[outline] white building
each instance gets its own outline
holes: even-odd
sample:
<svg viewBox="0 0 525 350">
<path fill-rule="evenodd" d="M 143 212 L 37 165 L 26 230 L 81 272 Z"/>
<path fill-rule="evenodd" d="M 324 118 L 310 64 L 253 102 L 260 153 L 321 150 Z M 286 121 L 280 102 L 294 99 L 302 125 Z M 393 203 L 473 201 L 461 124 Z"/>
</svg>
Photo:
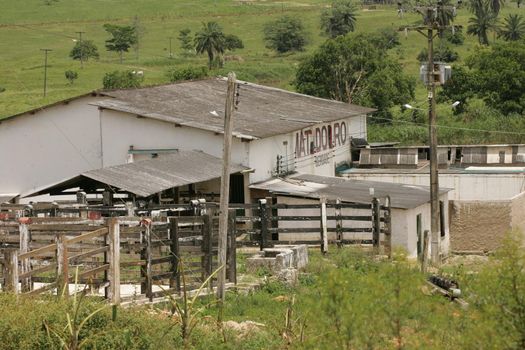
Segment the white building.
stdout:
<svg viewBox="0 0 525 350">
<path fill-rule="evenodd" d="M 4 161 L 0 169 L 0 195 L 4 200 L 17 194 L 26 194 L 43 187 L 91 170 L 125 163 L 134 160 L 176 150 L 198 150 L 217 157 L 222 157 L 224 107 L 226 94 L 226 82 L 223 78 L 204 80 L 137 89 L 92 93 L 3 119 L 0 123 L 0 156 Z M 243 82 L 239 82 L 238 107 L 234 117 L 234 138 L 232 146 L 232 162 L 254 169 L 246 181 L 251 183 L 293 170 L 313 174 L 334 176 L 336 166 L 350 161 L 350 137 L 366 138 L 366 116 L 372 109 Z"/>
</svg>

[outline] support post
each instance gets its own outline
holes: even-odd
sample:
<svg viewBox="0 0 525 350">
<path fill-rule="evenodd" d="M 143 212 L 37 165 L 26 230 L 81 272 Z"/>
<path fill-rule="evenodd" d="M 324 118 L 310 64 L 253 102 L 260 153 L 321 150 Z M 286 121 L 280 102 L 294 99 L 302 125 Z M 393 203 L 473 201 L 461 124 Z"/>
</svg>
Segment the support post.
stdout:
<svg viewBox="0 0 525 350">
<path fill-rule="evenodd" d="M 321 218 L 320 222 L 321 228 L 320 232 L 321 234 L 321 252 L 325 255 L 328 251 L 328 239 L 327 220 L 326 199 L 325 197 L 321 197 L 320 200 L 320 214 Z"/>
<path fill-rule="evenodd" d="M 385 214 L 384 218 L 385 236 L 385 253 L 389 256 L 387 257 L 391 258 L 392 252 L 392 229 L 391 206 L 391 201 L 390 196 L 387 196 L 385 200 Z"/>
<path fill-rule="evenodd" d="M 27 217 L 23 217 L 18 220 L 19 222 L 19 236 L 20 250 L 20 254 L 27 253 L 29 250 L 30 241 L 31 239 L 28 225 L 31 223 L 31 219 Z M 21 288 L 22 292 L 29 292 L 32 288 L 32 284 L 31 277 L 26 277 L 21 279 Z M 30 259 L 25 258 L 20 260 L 20 270 L 22 274 L 28 273 L 31 269 L 30 263 Z"/>
<path fill-rule="evenodd" d="M 260 251 L 262 251 L 267 245 L 268 222 L 267 216 L 267 212 L 266 208 L 267 204 L 267 200 L 265 199 L 260 199 L 259 202 L 259 206 L 260 226 L 261 224 L 260 233 Z"/>
<path fill-rule="evenodd" d="M 202 251 L 203 255 L 202 260 L 202 279 L 203 281 L 209 277 L 213 271 L 212 263 L 213 255 L 212 249 L 213 245 L 212 244 L 212 215 L 206 214 L 202 216 L 203 221 L 202 230 L 202 234 L 203 238 L 202 243 Z"/>
<path fill-rule="evenodd" d="M 178 218 L 170 218 L 170 236 L 171 238 L 170 251 L 172 259 L 171 260 L 171 270 L 172 274 L 170 278 L 170 288 L 176 288 L 177 292 L 180 292 L 181 288 L 180 272 L 179 267 L 180 262 L 179 249 L 179 237 Z"/>
<path fill-rule="evenodd" d="M 429 237 L 429 231 L 425 230 L 423 234 L 423 249 L 421 263 L 421 272 L 426 274 L 428 262 L 428 257 Z"/>
<path fill-rule="evenodd" d="M 224 129 L 223 156 L 223 166 L 221 180 L 220 201 L 219 224 L 218 264 L 221 268 L 218 274 L 218 278 L 217 295 L 221 302 L 224 301 L 226 272 L 226 261 L 228 214 L 229 195 L 230 173 L 231 149 L 233 125 L 233 114 L 235 106 L 235 98 L 236 76 L 234 72 L 228 73 L 227 94 L 225 106 Z"/>
<path fill-rule="evenodd" d="M 436 106 L 435 93 L 434 70 L 433 45 L 434 34 L 432 26 L 429 26 L 427 33 L 428 45 L 428 92 L 429 114 L 429 139 L 430 145 L 429 149 L 430 153 L 430 186 L 431 208 L 431 254 L 432 262 L 436 265 L 440 265 L 440 243 L 439 220 L 439 196 L 437 142 L 436 117 Z M 433 9 L 428 9 L 428 16 L 433 16 Z"/>
<path fill-rule="evenodd" d="M 17 249 L 12 248 L 4 249 L 4 256 L 5 262 L 3 276 L 4 274 L 4 284 L 3 288 L 5 292 L 10 292 L 18 295 L 20 291 L 19 286 L 19 282 L 18 257 L 19 253 Z"/>
<path fill-rule="evenodd" d="M 69 295 L 69 273 L 68 269 L 69 265 L 67 250 L 66 238 L 65 234 L 56 234 L 55 238 L 56 246 L 56 255 L 57 267 L 56 271 L 57 291 L 57 296 L 62 296 L 67 298 Z"/>
<path fill-rule="evenodd" d="M 273 209 L 272 211 L 273 198 L 271 197 L 266 197 L 266 214 L 267 226 L 266 224 L 267 229 L 266 234 L 266 243 L 265 247 L 272 247 L 274 246 L 273 241 L 273 232 L 271 231 L 273 228 Z"/>
<path fill-rule="evenodd" d="M 341 204 L 341 199 L 337 197 L 336 202 L 335 208 L 336 224 L 336 233 L 337 239 L 336 237 L 338 247 L 342 247 L 344 238 L 343 233 L 342 209 Z"/>
<path fill-rule="evenodd" d="M 227 273 L 228 279 L 230 283 L 237 284 L 236 260 L 236 209 L 230 209 L 228 220 L 228 244 L 227 267 L 228 265 Z"/>
<path fill-rule="evenodd" d="M 141 225 L 145 228 L 144 237 L 144 241 L 145 245 L 144 254 L 145 262 L 146 264 L 143 272 L 144 278 L 144 289 L 143 291 L 147 298 L 151 301 L 153 300 L 152 287 L 152 257 L 151 234 L 151 219 L 143 219 Z M 141 293 L 142 291 L 142 284 L 141 286 Z"/>
<path fill-rule="evenodd" d="M 375 254 L 379 254 L 380 230 L 380 204 L 378 199 L 377 198 L 373 198 L 372 203 L 372 218 L 373 222 L 372 225 L 372 229 L 373 235 L 372 233 L 373 249 Z"/>
<path fill-rule="evenodd" d="M 109 283 L 109 289 L 108 293 L 110 303 L 114 305 L 120 305 L 120 229 L 119 222 L 117 218 L 112 218 L 108 220 L 109 256 L 109 271 L 108 275 Z"/>
</svg>

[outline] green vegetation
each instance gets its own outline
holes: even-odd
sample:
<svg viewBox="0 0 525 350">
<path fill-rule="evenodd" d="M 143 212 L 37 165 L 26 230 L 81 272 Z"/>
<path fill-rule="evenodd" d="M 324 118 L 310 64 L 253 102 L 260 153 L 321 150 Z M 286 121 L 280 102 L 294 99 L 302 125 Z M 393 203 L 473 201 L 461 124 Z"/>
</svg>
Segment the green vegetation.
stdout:
<svg viewBox="0 0 525 350">
<path fill-rule="evenodd" d="M 289 16 L 284 16 L 274 21 L 268 22 L 264 27 L 264 38 L 267 48 L 272 49 L 281 54 L 292 51 L 303 51 L 308 41 L 308 35 L 301 20 L 297 18 L 293 18 Z"/>
<path fill-rule="evenodd" d="M 464 309 L 440 295 L 433 295 L 417 265 L 407 260 L 403 252 L 396 251 L 392 260 L 382 260 L 356 248 L 331 249 L 326 257 L 316 251 L 311 253 L 311 261 L 305 274 L 300 276 L 298 285 L 291 287 L 283 285 L 272 278 L 266 279 L 260 290 L 246 294 L 231 292 L 227 294 L 222 316 L 225 322 L 218 325 L 219 307 L 212 296 L 171 301 L 153 308 L 135 307 L 117 310 L 113 315 L 110 309 L 91 299 L 67 301 L 50 298 L 39 299 L 22 298 L 1 294 L 0 342 L 4 349 L 41 349 L 58 348 L 61 343 L 82 345 L 87 349 L 284 349 L 522 349 L 525 345 L 525 256 L 522 234 L 515 232 L 508 235 L 501 249 L 485 263 L 457 263 L 444 266 L 441 273 L 458 281 L 465 301 L 471 305 Z M 55 335 L 49 330 L 61 330 Z M 240 327 L 243 323 L 250 328 Z"/>
<path fill-rule="evenodd" d="M 330 38 L 334 38 L 338 36 L 345 35 L 355 30 L 357 9 L 353 2 L 349 0 L 338 0 L 333 3 L 332 4 L 331 8 L 324 10 L 321 15 L 321 28 Z"/>
<path fill-rule="evenodd" d="M 6 0 L 0 15 L 0 86 L 6 89 L 0 96 L 0 118 L 101 88 L 104 75 L 115 70 L 145 71 L 143 86 L 168 82 L 167 72 L 173 69 L 204 66 L 207 62 L 207 55 L 195 56 L 192 40 L 195 32 L 199 31 L 203 22 L 215 21 L 228 33 L 238 36 L 245 48 L 235 50 L 235 60 L 224 60 L 224 67 L 216 69 L 212 75 L 225 75 L 233 69 L 240 79 L 293 90 L 296 72 L 301 62 L 320 47 L 327 38 L 320 27 L 321 15 L 333 1 L 305 0 L 285 2 L 275 0 L 259 1 L 203 0 L 196 2 L 173 2 L 158 0 L 78 0 L 74 2 L 63 0 L 48 6 L 41 0 Z M 480 110 L 481 114 L 454 115 L 444 103 L 438 109 L 438 124 L 448 127 L 519 132 L 524 127 L 514 115 L 506 116 L 485 106 L 479 101 L 471 101 L 473 111 Z M 390 109 L 393 123 L 386 127 L 370 125 L 370 140 L 375 141 L 388 139 L 407 143 L 426 142 L 426 127 L 417 123 L 425 123 L 424 113 L 404 111 L 395 106 Z M 309 42 L 303 50 L 280 54 L 265 47 L 264 25 L 283 16 L 300 18 L 309 36 Z M 401 18 L 396 15 L 396 5 L 374 5 L 375 9 L 357 3 L 355 32 L 367 34 L 386 27 L 394 34 L 399 27 L 422 22 L 419 14 L 409 11 Z M 413 31 L 398 38 L 399 45 L 388 51 L 388 56 L 402 66 L 404 72 L 416 81 L 415 98 L 402 102 L 417 105 L 425 104 L 426 90 L 419 80 L 419 63 L 416 57 L 426 45 L 424 37 Z M 114 52 L 101 49 L 110 35 L 104 29 L 104 23 L 135 27 L 138 23 L 144 30 L 140 37 L 140 58 L 135 54 L 123 54 L 123 64 Z M 464 65 L 466 59 L 480 51 L 477 36 L 465 35 L 471 12 L 468 6 L 461 6 L 453 22 L 464 27 L 463 31 L 445 31 L 444 38 L 457 46 L 451 48 L 460 55 L 453 68 Z M 467 143 L 475 140 L 479 142 L 525 142 L 524 135 L 440 128 L 440 142 Z M 69 57 L 76 31 L 82 31 L 99 49 L 99 59 L 86 62 L 78 78 L 72 86 L 64 77 L 65 70 L 76 70 L 79 64 Z M 177 38 L 180 31 L 188 28 L 189 46 L 185 48 L 176 48 L 174 58 L 170 59 L 168 53 L 169 37 Z M 43 55 L 39 48 L 50 48 L 48 74 L 48 96 L 42 98 L 43 76 Z M 503 20 L 510 14 L 524 15 L 525 9 L 516 7 L 516 2 L 506 2 L 497 15 Z M 505 39 L 494 29 L 487 32 L 490 43 L 501 43 Z"/>
<path fill-rule="evenodd" d="M 72 59 L 76 60 L 80 60 L 87 61 L 91 58 L 93 59 L 97 59 L 100 57 L 99 55 L 97 46 L 90 40 L 84 40 L 80 41 L 77 41 L 69 55 Z"/>
<path fill-rule="evenodd" d="M 120 63 L 124 62 L 123 61 L 123 53 L 129 51 L 129 48 L 138 43 L 138 36 L 134 26 L 121 26 L 109 24 L 105 24 L 104 28 L 111 36 L 111 38 L 105 41 L 105 46 L 108 51 L 113 51 L 119 53 Z"/>
<path fill-rule="evenodd" d="M 135 71 L 128 70 L 126 71 L 114 71 L 106 74 L 103 79 L 103 85 L 104 89 L 115 89 L 136 88 L 140 87 L 143 80 L 143 76 L 142 76 Z"/>
<path fill-rule="evenodd" d="M 66 79 L 67 79 L 70 84 L 72 85 L 77 78 L 78 80 L 78 74 L 76 71 L 68 70 L 64 73 Z"/>
<path fill-rule="evenodd" d="M 308 94 L 362 105 L 377 108 L 376 119 L 382 122 L 393 119 L 390 108 L 397 104 L 401 104 L 413 98 L 415 83 L 413 79 L 403 74 L 401 65 L 388 57 L 387 50 L 390 36 L 384 36 L 380 33 L 358 34 L 348 35 L 327 41 L 311 56 L 300 64 L 298 69 L 295 83 L 298 91 Z"/>
<path fill-rule="evenodd" d="M 174 82 L 188 80 L 192 80 L 201 79 L 208 76 L 208 70 L 204 67 L 194 67 L 188 66 L 190 67 L 178 68 L 173 68 L 167 72 L 167 77 L 170 82 Z"/>
</svg>

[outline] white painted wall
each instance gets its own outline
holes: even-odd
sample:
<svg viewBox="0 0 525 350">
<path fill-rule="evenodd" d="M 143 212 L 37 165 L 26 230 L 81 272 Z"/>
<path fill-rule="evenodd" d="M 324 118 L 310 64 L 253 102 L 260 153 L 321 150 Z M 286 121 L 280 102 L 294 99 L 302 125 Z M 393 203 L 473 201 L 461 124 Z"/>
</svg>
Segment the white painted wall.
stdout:
<svg viewBox="0 0 525 350">
<path fill-rule="evenodd" d="M 453 189 L 449 194 L 449 200 L 504 200 L 512 198 L 525 190 L 525 174 L 451 174 L 441 173 L 439 176 L 440 187 Z M 350 173 L 343 176 L 360 180 L 378 181 L 404 184 L 429 186 L 429 179 L 428 174 L 408 174 Z"/>
<path fill-rule="evenodd" d="M 0 158 L 3 162 L 0 166 L 0 193 L 22 193 L 57 182 L 63 179 L 76 175 L 81 172 L 100 167 L 101 163 L 99 136 L 100 132 L 97 108 L 88 104 L 95 97 L 88 96 L 30 114 L 26 114 L 10 119 L 0 121 Z"/>
</svg>

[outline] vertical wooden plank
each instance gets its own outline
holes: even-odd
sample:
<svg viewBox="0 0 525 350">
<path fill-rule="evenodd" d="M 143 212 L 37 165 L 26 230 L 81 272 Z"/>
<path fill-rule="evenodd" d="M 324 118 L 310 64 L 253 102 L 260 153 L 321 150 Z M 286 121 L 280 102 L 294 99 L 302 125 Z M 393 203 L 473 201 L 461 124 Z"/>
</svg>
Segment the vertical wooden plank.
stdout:
<svg viewBox="0 0 525 350">
<path fill-rule="evenodd" d="M 321 197 L 320 200 L 320 210 L 321 222 L 320 220 L 321 228 L 320 232 L 321 234 L 321 252 L 325 255 L 328 251 L 328 242 L 327 221 L 326 199 L 325 197 Z"/>
<path fill-rule="evenodd" d="M 266 217 L 267 223 L 266 242 L 266 246 L 264 247 L 272 247 L 274 246 L 273 241 L 273 233 L 270 231 L 273 227 L 273 211 L 272 213 L 273 205 L 273 198 L 271 197 L 266 197 Z"/>
<path fill-rule="evenodd" d="M 3 288 L 5 292 L 10 292 L 16 294 L 20 293 L 19 283 L 18 258 L 19 253 L 17 249 L 9 248 L 4 250 L 4 257 L 5 261 L 4 270 L 4 284 Z"/>
<path fill-rule="evenodd" d="M 117 218 L 112 218 L 108 220 L 108 231 L 109 249 L 109 269 L 108 273 L 109 285 L 109 302 L 114 305 L 120 305 L 120 229 L 119 222 Z"/>
<path fill-rule="evenodd" d="M 31 218 L 24 217 L 19 219 L 19 231 L 20 249 L 20 253 L 26 253 L 29 251 L 30 239 L 30 234 L 28 225 L 31 223 Z M 31 277 L 26 277 L 21 280 L 21 288 L 22 292 L 29 292 L 32 288 Z M 26 258 L 20 260 L 20 270 L 22 274 L 29 272 L 31 268 L 30 263 L 30 259 Z"/>
<path fill-rule="evenodd" d="M 69 295 L 69 273 L 68 269 L 69 265 L 67 250 L 66 238 L 65 234 L 56 234 L 55 238 L 56 248 L 56 255 L 57 267 L 56 271 L 57 291 L 57 296 L 63 296 L 67 298 Z"/>
<path fill-rule="evenodd" d="M 427 269 L 428 260 L 429 240 L 429 231 L 425 230 L 423 234 L 423 249 L 421 263 L 421 269 L 422 273 L 426 273 Z"/>
<path fill-rule="evenodd" d="M 385 213 L 384 223 L 385 229 L 385 251 L 389 258 L 391 258 L 392 250 L 392 228 L 391 207 L 391 201 L 390 196 L 387 196 L 385 200 L 385 208 L 386 206 Z"/>
<path fill-rule="evenodd" d="M 266 199 L 260 199 L 259 202 L 259 212 L 261 229 L 260 230 L 260 250 L 262 251 L 267 245 L 268 222 L 267 216 L 267 212 L 266 207 L 268 204 Z"/>
<path fill-rule="evenodd" d="M 380 228 L 380 210 L 379 201 L 377 198 L 373 198 L 372 203 L 372 229 L 373 227 L 372 234 L 373 247 L 375 254 L 379 253 Z"/>
<path fill-rule="evenodd" d="M 172 274 L 170 278 L 170 288 L 175 288 L 179 293 L 181 289 L 180 271 L 179 268 L 180 261 L 179 242 L 179 235 L 178 218 L 170 218 L 170 234 L 171 242 L 170 246 L 171 262 L 171 270 Z"/>
<path fill-rule="evenodd" d="M 201 230 L 202 236 L 203 238 L 202 243 L 201 250 L 203 254 L 201 262 L 202 272 L 201 277 L 203 282 L 209 275 L 211 275 L 213 267 L 212 264 L 213 259 L 212 250 L 212 244 L 213 246 L 212 237 L 212 217 L 208 214 L 202 215 L 203 223 Z"/>
<path fill-rule="evenodd" d="M 237 275 L 236 266 L 236 209 L 230 209 L 228 220 L 228 240 L 227 263 L 228 267 L 227 272 L 227 276 L 230 283 L 237 284 L 237 280 L 236 275 Z"/>
<path fill-rule="evenodd" d="M 336 225 L 337 245 L 338 247 L 342 247 L 343 243 L 344 236 L 343 235 L 343 225 L 342 216 L 341 199 L 337 197 L 335 207 Z"/>
<path fill-rule="evenodd" d="M 144 219 L 141 223 L 145 229 L 144 236 L 146 248 L 145 246 L 145 258 L 146 262 L 145 271 L 145 293 L 147 298 L 151 301 L 153 300 L 152 289 L 152 257 L 151 234 L 151 219 Z"/>
</svg>

